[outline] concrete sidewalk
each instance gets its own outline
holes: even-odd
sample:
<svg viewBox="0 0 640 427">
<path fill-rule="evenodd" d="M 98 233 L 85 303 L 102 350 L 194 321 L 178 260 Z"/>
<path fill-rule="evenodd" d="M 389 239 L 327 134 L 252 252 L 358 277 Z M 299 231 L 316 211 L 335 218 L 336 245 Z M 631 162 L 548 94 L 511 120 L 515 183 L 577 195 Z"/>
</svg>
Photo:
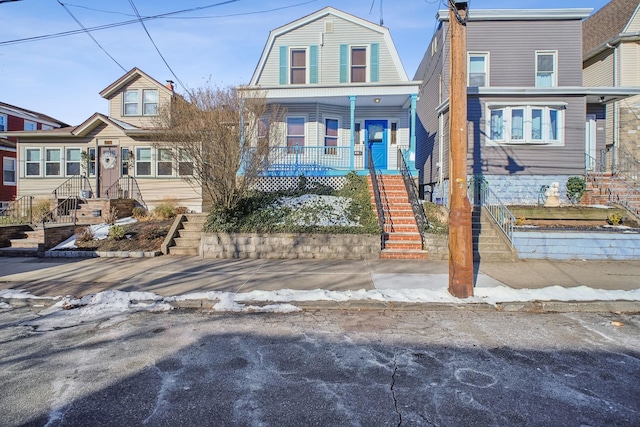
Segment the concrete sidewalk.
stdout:
<svg viewBox="0 0 640 427">
<path fill-rule="evenodd" d="M 162 256 L 154 258 L 76 258 L 0 258 L 0 289 L 21 289 L 40 297 L 72 295 L 78 297 L 106 290 L 137 291 L 152 292 L 164 297 L 210 291 L 247 292 L 255 290 L 278 290 L 282 289 L 305 290 L 321 289 L 336 291 L 409 288 L 414 289 L 439 289 L 448 287 L 448 263 L 444 261 L 404 261 L 390 260 L 346 261 L 286 260 L 216 260 L 187 257 Z M 556 285 L 566 287 L 584 285 L 592 288 L 610 290 L 632 290 L 640 287 L 640 261 L 572 261 L 522 260 L 511 263 L 480 263 L 475 266 L 476 286 L 491 286 L 504 285 L 514 288 L 539 288 Z"/>
</svg>

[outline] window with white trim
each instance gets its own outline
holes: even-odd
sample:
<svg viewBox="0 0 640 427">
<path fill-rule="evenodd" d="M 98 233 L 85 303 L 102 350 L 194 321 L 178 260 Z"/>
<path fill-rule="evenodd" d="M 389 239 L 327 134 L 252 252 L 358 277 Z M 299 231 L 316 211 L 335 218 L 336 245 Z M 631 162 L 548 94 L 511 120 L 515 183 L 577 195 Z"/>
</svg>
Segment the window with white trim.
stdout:
<svg viewBox="0 0 640 427">
<path fill-rule="evenodd" d="M 467 85 L 471 87 L 485 87 L 489 86 L 489 52 L 469 52 L 467 57 L 468 81 Z"/>
<path fill-rule="evenodd" d="M 557 51 L 535 51 L 535 87 L 553 87 L 557 86 Z"/>
<path fill-rule="evenodd" d="M 152 156 L 152 147 L 136 147 L 135 163 L 136 171 L 136 176 L 151 176 Z"/>
<path fill-rule="evenodd" d="M 16 185 L 16 159 L 12 157 L 3 157 L 3 185 Z"/>
<path fill-rule="evenodd" d="M 88 158 L 89 164 L 89 176 L 93 176 L 92 177 L 96 176 L 96 148 L 89 148 L 88 150 L 89 160 Z"/>
<path fill-rule="evenodd" d="M 38 148 L 25 148 L 24 152 L 25 164 L 25 176 L 41 176 L 40 161 L 42 158 L 42 151 Z"/>
<path fill-rule="evenodd" d="M 41 130 L 52 130 L 53 128 L 53 126 L 44 124 L 41 125 Z"/>
<path fill-rule="evenodd" d="M 193 161 L 187 150 L 183 149 L 178 149 L 178 176 L 189 176 L 193 175 L 193 171 L 194 169 L 193 165 Z"/>
<path fill-rule="evenodd" d="M 488 145 L 509 144 L 533 144 L 564 145 L 564 114 L 565 104 L 537 105 L 525 105 L 517 104 L 509 105 L 487 104 L 486 136 Z"/>
<path fill-rule="evenodd" d="M 292 153 L 298 150 L 294 147 L 304 147 L 305 143 L 305 117 L 287 117 L 287 132 L 286 136 L 287 142 L 288 152 Z"/>
<path fill-rule="evenodd" d="M 300 48 L 292 48 L 290 52 L 291 59 L 290 64 L 290 84 L 306 84 L 306 49 Z"/>
<path fill-rule="evenodd" d="M 350 81 L 354 83 L 362 83 L 367 81 L 367 47 L 357 47 L 351 47 L 351 53 L 350 57 L 351 61 L 351 69 L 350 73 L 351 79 Z"/>
<path fill-rule="evenodd" d="M 156 172 L 158 176 L 173 176 L 173 157 L 171 148 L 157 148 L 157 157 Z"/>
<path fill-rule="evenodd" d="M 4 114 L 0 114 L 0 132 L 3 132 L 8 130 L 7 125 L 8 116 Z"/>
<path fill-rule="evenodd" d="M 129 174 L 130 152 L 128 148 L 121 148 L 121 160 L 122 164 L 121 165 L 122 169 L 121 170 L 122 176 L 126 176 Z"/>
<path fill-rule="evenodd" d="M 325 120 L 325 143 L 324 141 L 325 149 L 325 154 L 336 155 L 337 153 L 338 139 L 339 127 L 339 123 L 337 119 L 327 118 Z"/>
<path fill-rule="evenodd" d="M 37 123 L 32 121 L 24 120 L 24 130 L 27 131 L 32 131 L 37 130 Z"/>
<path fill-rule="evenodd" d="M 36 176 L 41 176 L 41 148 L 25 148 L 25 176 L 29 177 Z"/>
<path fill-rule="evenodd" d="M 123 102 L 123 116 L 137 116 L 141 115 L 146 116 L 154 116 L 158 114 L 158 106 L 159 94 L 157 89 L 143 89 L 142 92 L 137 89 L 132 89 L 124 91 Z"/>
<path fill-rule="evenodd" d="M 65 157 L 65 174 L 68 176 L 80 175 L 81 169 L 81 154 L 82 150 L 79 148 L 66 148 Z"/>
<path fill-rule="evenodd" d="M 61 176 L 61 148 L 45 148 L 45 176 Z"/>
</svg>

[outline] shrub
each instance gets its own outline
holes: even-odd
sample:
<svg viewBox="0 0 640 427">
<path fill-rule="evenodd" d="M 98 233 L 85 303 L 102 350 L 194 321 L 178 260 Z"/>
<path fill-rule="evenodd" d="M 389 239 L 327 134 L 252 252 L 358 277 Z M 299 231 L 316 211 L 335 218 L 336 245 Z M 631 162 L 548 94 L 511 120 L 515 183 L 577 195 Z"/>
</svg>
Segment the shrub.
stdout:
<svg viewBox="0 0 640 427">
<path fill-rule="evenodd" d="M 50 201 L 47 199 L 34 199 L 32 205 L 32 219 L 33 223 L 39 223 L 43 221 L 47 217 L 51 210 Z"/>
<path fill-rule="evenodd" d="M 175 203 L 171 201 L 164 201 L 157 205 L 154 210 L 154 214 L 157 218 L 162 219 L 170 219 L 176 217 L 176 211 L 175 213 L 176 208 Z"/>
<path fill-rule="evenodd" d="M 584 195 L 586 188 L 586 183 L 583 178 L 578 176 L 574 176 L 569 178 L 566 184 L 567 196 L 572 203 L 578 203 Z"/>
<path fill-rule="evenodd" d="M 94 235 L 93 231 L 91 227 L 79 227 L 75 229 L 76 241 L 81 242 L 89 242 L 93 240 L 94 240 Z"/>
<path fill-rule="evenodd" d="M 107 238 L 110 240 L 122 240 L 125 236 L 126 233 L 124 228 L 122 226 L 118 225 L 114 225 L 110 227 Z"/>
<path fill-rule="evenodd" d="M 103 219 L 106 223 L 111 225 L 115 224 L 115 223 L 118 218 L 117 212 L 117 208 L 113 207 L 111 207 L 107 213 L 103 214 Z"/>
<path fill-rule="evenodd" d="M 426 228 L 426 232 L 436 234 L 448 234 L 448 217 L 444 206 L 438 205 L 432 202 L 424 202 L 423 207 L 427 221 Z"/>
<path fill-rule="evenodd" d="M 618 212 L 614 212 L 607 215 L 607 223 L 611 225 L 619 225 L 622 221 L 622 217 L 620 213 Z"/>
<path fill-rule="evenodd" d="M 137 206 L 132 209 L 132 216 L 137 219 L 141 219 L 147 216 L 147 211 L 142 207 Z"/>
</svg>

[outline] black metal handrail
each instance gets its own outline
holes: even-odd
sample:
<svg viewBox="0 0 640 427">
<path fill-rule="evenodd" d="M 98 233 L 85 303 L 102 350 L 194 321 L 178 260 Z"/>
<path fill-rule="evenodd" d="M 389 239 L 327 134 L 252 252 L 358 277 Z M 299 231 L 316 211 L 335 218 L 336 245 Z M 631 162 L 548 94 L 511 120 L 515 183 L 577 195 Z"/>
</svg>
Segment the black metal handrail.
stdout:
<svg viewBox="0 0 640 427">
<path fill-rule="evenodd" d="M 382 233 L 381 238 L 381 247 L 384 248 L 384 239 L 385 219 L 384 208 L 382 202 L 378 180 L 377 173 L 375 167 L 371 150 L 368 150 L 368 167 L 371 178 L 372 185 L 376 206 L 379 225 L 381 229 Z"/>
<path fill-rule="evenodd" d="M 108 188 L 107 189 L 104 196 L 109 199 L 133 199 L 146 209 L 146 204 L 143 199 L 139 186 L 135 178 L 127 175 L 121 177 Z"/>
<path fill-rule="evenodd" d="M 515 223 L 515 216 L 491 189 L 482 176 L 478 176 L 473 178 L 469 181 L 468 192 L 468 196 L 472 205 L 481 207 L 486 209 L 490 216 L 507 238 L 513 248 L 513 227 Z"/>
<path fill-rule="evenodd" d="M 51 192 L 54 199 L 65 199 L 71 197 L 90 198 L 93 194 L 90 181 L 85 175 L 75 175 L 68 179 Z"/>
<path fill-rule="evenodd" d="M 419 198 L 419 193 L 417 187 L 409 169 L 405 158 L 405 154 L 408 150 L 403 151 L 400 147 L 398 150 L 398 168 L 400 169 L 409 198 L 417 225 L 419 229 L 422 241 L 423 248 L 425 247 L 426 241 L 426 231 L 428 222 L 425 214 L 423 205 Z"/>
<path fill-rule="evenodd" d="M 46 224 L 52 223 L 61 224 L 76 224 L 77 220 L 77 213 L 79 201 L 79 197 L 74 196 L 66 198 L 62 201 L 53 209 L 42 218 L 42 227 L 45 228 Z"/>
<path fill-rule="evenodd" d="M 5 207 L 0 209 L 0 225 L 31 224 L 33 219 L 33 196 L 23 196 L 11 202 Z"/>
<path fill-rule="evenodd" d="M 640 188 L 637 187 L 623 179 L 617 176 L 613 176 L 611 180 L 611 187 L 609 191 L 609 195 L 611 203 L 616 203 L 625 207 L 629 211 L 633 213 L 636 217 L 640 218 Z"/>
</svg>

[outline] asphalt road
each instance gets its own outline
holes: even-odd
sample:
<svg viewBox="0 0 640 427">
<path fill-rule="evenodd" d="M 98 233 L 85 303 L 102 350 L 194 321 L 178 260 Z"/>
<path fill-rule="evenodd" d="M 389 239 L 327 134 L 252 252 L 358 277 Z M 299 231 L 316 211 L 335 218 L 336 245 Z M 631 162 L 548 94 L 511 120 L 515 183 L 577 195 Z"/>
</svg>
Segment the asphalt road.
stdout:
<svg viewBox="0 0 640 427">
<path fill-rule="evenodd" d="M 131 426 L 138 425 L 293 426 L 640 426 L 640 315 L 597 314 L 591 313 L 552 314 L 504 313 L 457 308 L 444 311 L 320 311 L 289 314 L 210 314 L 202 312 L 134 313 L 60 329 L 38 317 L 33 310 L 23 308 L 0 310 L 0 425 Z"/>
</svg>

